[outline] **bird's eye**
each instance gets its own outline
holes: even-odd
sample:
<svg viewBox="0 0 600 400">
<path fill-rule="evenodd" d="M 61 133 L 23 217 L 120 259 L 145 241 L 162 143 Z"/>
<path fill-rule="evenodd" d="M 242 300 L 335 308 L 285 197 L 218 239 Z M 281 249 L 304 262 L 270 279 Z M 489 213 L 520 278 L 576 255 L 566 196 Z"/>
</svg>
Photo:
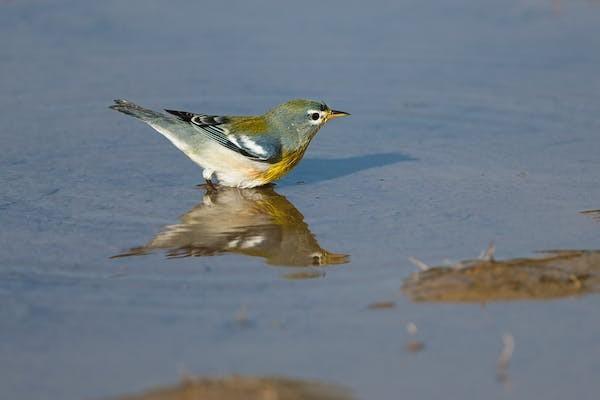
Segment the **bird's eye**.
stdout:
<svg viewBox="0 0 600 400">
<path fill-rule="evenodd" d="M 320 118 L 320 114 L 318 113 L 312 113 L 311 115 L 311 119 L 315 121 L 319 119 Z"/>
</svg>

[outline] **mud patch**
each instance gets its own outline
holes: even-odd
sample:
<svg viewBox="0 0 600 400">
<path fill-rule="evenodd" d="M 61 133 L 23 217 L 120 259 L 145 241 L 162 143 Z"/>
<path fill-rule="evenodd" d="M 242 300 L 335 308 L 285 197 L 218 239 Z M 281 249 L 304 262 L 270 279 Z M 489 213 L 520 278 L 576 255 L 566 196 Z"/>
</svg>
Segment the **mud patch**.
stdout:
<svg viewBox="0 0 600 400">
<path fill-rule="evenodd" d="M 200 378 L 186 379 L 178 385 L 169 387 L 155 389 L 144 393 L 119 397 L 118 400 L 274 400 L 347 400 L 352 398 L 349 392 L 339 387 L 314 381 L 307 381 L 276 377 L 249 377 L 234 376 L 223 378 Z"/>
<path fill-rule="evenodd" d="M 468 260 L 449 266 L 426 267 L 408 277 L 403 283 L 402 292 L 412 300 L 418 302 L 486 302 L 516 300 L 541 300 L 573 296 L 596 292 L 600 289 L 600 251 L 574 250 L 554 250 L 542 252 L 542 257 L 496 260 L 492 257 L 485 259 Z"/>
</svg>

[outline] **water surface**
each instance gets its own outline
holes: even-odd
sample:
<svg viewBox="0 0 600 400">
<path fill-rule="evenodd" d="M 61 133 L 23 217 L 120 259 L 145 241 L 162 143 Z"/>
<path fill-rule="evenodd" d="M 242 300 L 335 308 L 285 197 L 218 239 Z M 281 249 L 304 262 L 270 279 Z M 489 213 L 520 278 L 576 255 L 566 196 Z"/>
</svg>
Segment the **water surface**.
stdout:
<svg viewBox="0 0 600 400">
<path fill-rule="evenodd" d="M 175 384 L 184 376 L 278 376 L 342 386 L 361 399 L 440 398 L 596 399 L 600 388 L 600 296 L 593 294 L 549 300 L 460 304 L 413 302 L 399 290 L 416 269 L 409 256 L 434 266 L 474 257 L 493 240 L 498 260 L 534 257 L 537 250 L 599 249 L 600 223 L 580 211 L 600 208 L 600 74 L 600 6 L 594 1 L 509 0 L 503 1 L 296 2 L 284 5 L 278 2 L 106 1 L 93 3 L 73 1 L 0 1 L 0 227 L 0 394 L 7 399 L 84 399 L 111 398 Z M 205 229 L 223 233 L 223 224 L 186 226 L 186 212 L 206 217 L 199 169 L 151 128 L 107 109 L 114 98 L 125 98 L 155 109 L 170 108 L 215 114 L 255 114 L 296 96 L 319 99 L 353 116 L 327 125 L 313 141 L 302 163 L 267 196 L 278 205 L 254 214 L 227 231 L 226 241 L 206 243 Z M 497 381 L 497 363 L 509 333 L 515 347 L 507 368 L 510 386 Z M 154 246 L 156 236 L 183 225 L 183 242 Z M 313 266 L 314 254 L 337 254 L 345 264 Z M 279 207 L 297 218 L 291 225 L 270 212 Z M 194 257 L 166 257 L 186 244 Z M 110 258 L 140 247 L 150 250 L 139 256 Z M 251 254 L 241 250 L 243 243 L 253 244 L 270 243 Z M 222 208 L 224 222 L 239 210 Z M 392 302 L 393 307 L 369 308 L 374 302 Z M 408 344 L 416 341 L 424 345 L 415 353 Z M 243 230 L 259 221 L 260 230 Z"/>
</svg>

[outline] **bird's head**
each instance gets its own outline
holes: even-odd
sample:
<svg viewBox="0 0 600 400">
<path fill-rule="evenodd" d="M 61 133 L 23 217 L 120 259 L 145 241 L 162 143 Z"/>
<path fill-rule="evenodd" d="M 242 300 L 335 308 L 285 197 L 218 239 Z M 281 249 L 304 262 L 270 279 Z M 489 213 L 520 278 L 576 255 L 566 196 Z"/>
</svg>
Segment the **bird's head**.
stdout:
<svg viewBox="0 0 600 400">
<path fill-rule="evenodd" d="M 325 123 L 333 119 L 350 115 L 349 113 L 333 110 L 327 106 L 324 102 L 311 100 L 299 99 L 295 99 L 279 105 L 268 111 L 265 115 L 266 118 L 276 125 L 283 128 L 288 133 L 298 137 L 299 139 L 310 140 Z"/>
</svg>

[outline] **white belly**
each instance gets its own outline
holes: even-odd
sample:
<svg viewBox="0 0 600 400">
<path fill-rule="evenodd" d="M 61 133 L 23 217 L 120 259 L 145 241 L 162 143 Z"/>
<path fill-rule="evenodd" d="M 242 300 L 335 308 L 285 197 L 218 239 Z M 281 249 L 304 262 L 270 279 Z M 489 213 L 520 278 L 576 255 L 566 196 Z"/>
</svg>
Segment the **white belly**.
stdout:
<svg viewBox="0 0 600 400">
<path fill-rule="evenodd" d="M 246 157 L 224 147 L 217 143 L 212 143 L 208 142 L 206 147 L 199 151 L 184 151 L 184 153 L 205 170 L 205 177 L 210 174 L 216 177 L 219 183 L 228 186 L 247 188 L 261 185 L 265 183 L 256 179 L 257 174 L 263 172 L 269 167 L 268 163 L 251 160 Z"/>
<path fill-rule="evenodd" d="M 215 142 L 208 140 L 203 144 L 201 148 L 195 148 L 180 140 L 170 131 L 155 124 L 149 124 L 155 129 L 162 134 L 168 139 L 180 150 L 197 164 L 204 169 L 203 175 L 205 179 L 209 179 L 214 176 L 220 184 L 227 186 L 247 188 L 263 185 L 265 182 L 254 178 L 259 174 L 267 169 L 271 165 L 263 162 L 254 161 Z"/>
</svg>

